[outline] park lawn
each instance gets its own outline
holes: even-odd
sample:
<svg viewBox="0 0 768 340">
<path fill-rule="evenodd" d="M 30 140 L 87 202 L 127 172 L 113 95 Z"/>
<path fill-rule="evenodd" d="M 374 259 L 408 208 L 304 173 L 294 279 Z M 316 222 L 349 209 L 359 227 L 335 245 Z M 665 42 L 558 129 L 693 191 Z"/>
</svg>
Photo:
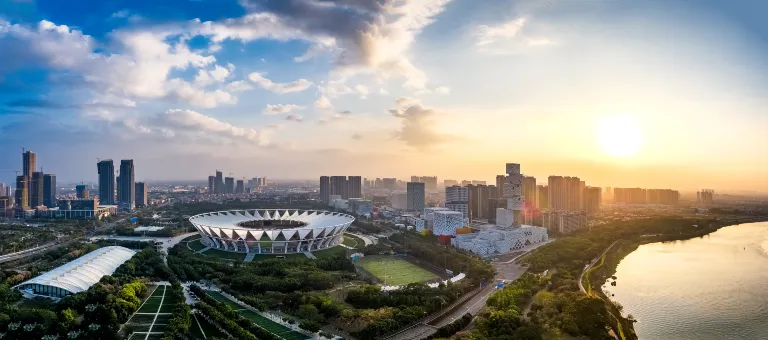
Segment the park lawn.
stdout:
<svg viewBox="0 0 768 340">
<path fill-rule="evenodd" d="M 241 253 L 225 251 L 217 249 L 210 249 L 200 253 L 206 256 L 214 257 L 222 259 L 227 260 L 243 261 L 246 255 L 245 253 Z"/>
<path fill-rule="evenodd" d="M 206 293 L 211 297 L 218 301 L 230 306 L 233 310 L 237 310 L 239 314 L 258 325 L 258 326 L 283 338 L 289 340 L 299 340 L 308 339 L 308 337 L 300 333 L 294 331 L 289 328 L 275 322 L 261 315 L 243 307 L 219 293 L 214 291 L 207 291 Z"/>
<path fill-rule="evenodd" d="M 201 239 L 197 238 L 199 239 L 193 240 L 188 242 L 188 247 L 192 249 L 194 251 L 199 251 L 205 248 L 206 247 L 203 243 L 202 245 Z"/>
<path fill-rule="evenodd" d="M 353 248 L 361 248 L 365 247 L 365 241 L 360 238 L 356 236 L 346 233 L 342 236 L 342 242 L 343 244 Z"/>
<path fill-rule="evenodd" d="M 312 251 L 312 255 L 313 254 L 318 258 L 327 258 L 336 256 L 340 255 L 342 256 L 346 256 L 347 250 L 346 248 L 339 246 L 334 246 L 334 247 L 326 249 L 316 251 Z"/>
<path fill-rule="evenodd" d="M 427 281 L 439 278 L 438 276 L 431 272 L 412 263 L 400 258 L 392 256 L 382 256 L 374 255 L 364 257 L 357 260 L 357 263 L 369 272 L 374 275 L 387 285 L 405 285 L 410 283 Z"/>
<path fill-rule="evenodd" d="M 190 327 L 190 332 L 193 337 L 197 339 L 201 339 L 224 338 L 228 337 L 220 331 L 214 326 L 209 323 L 205 318 L 199 317 L 195 314 L 193 314 L 192 324 Z"/>
<path fill-rule="evenodd" d="M 295 253 L 291 254 L 284 254 L 280 255 L 274 254 L 258 254 L 253 258 L 252 262 L 265 261 L 265 260 L 276 259 L 280 256 L 281 256 L 285 257 L 283 258 L 288 260 L 297 259 L 309 259 L 302 253 Z"/>
<path fill-rule="evenodd" d="M 140 313 L 156 313 L 161 302 L 162 298 L 163 297 L 149 297 L 140 308 L 138 311 Z"/>
</svg>

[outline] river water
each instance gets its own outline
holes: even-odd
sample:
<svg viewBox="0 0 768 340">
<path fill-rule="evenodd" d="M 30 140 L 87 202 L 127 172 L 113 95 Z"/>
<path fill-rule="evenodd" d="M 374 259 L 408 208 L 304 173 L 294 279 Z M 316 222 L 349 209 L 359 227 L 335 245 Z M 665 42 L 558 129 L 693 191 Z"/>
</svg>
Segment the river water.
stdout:
<svg viewBox="0 0 768 340">
<path fill-rule="evenodd" d="M 617 286 L 605 285 L 603 290 L 624 307 L 624 315 L 631 314 L 638 320 L 634 327 L 641 340 L 663 340 L 768 339 L 768 222 L 729 226 L 701 238 L 665 243 L 655 243 L 643 245 L 623 259 L 616 269 Z"/>
</svg>

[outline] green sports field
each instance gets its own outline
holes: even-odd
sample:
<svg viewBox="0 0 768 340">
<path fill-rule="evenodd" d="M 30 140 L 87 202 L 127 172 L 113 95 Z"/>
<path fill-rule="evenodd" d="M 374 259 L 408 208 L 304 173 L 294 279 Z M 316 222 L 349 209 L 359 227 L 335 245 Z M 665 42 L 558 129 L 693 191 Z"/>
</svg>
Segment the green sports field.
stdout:
<svg viewBox="0 0 768 340">
<path fill-rule="evenodd" d="M 439 277 L 431 272 L 405 260 L 394 256 L 382 256 L 374 255 L 364 257 L 357 260 L 357 263 L 369 272 L 377 277 L 387 285 L 405 285 L 410 283 L 428 281 Z"/>
</svg>

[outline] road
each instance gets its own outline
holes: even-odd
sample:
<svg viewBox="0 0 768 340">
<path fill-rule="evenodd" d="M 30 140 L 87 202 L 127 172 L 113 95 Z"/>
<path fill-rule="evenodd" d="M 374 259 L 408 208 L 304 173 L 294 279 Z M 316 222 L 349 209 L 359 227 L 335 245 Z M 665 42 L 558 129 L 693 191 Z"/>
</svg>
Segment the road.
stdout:
<svg viewBox="0 0 768 340">
<path fill-rule="evenodd" d="M 190 236 L 197 235 L 197 232 L 191 232 L 187 233 L 173 237 L 145 237 L 123 236 L 97 236 L 91 237 L 91 241 L 100 239 L 115 240 L 140 241 L 158 242 L 162 242 L 161 247 L 163 258 L 164 263 L 167 267 L 167 258 L 168 250 L 174 246 L 179 243 L 184 239 Z"/>
<path fill-rule="evenodd" d="M 578 280 L 578 284 L 580 289 L 583 293 L 587 294 L 587 292 L 582 283 L 583 279 L 583 277 L 588 270 L 601 258 L 618 242 L 618 240 L 613 242 L 610 246 L 605 249 L 601 255 L 594 259 L 588 264 L 585 267 L 581 273 Z"/>
<path fill-rule="evenodd" d="M 475 317 L 485 305 L 488 299 L 496 290 L 496 285 L 504 281 L 509 282 L 516 280 L 526 272 L 527 268 L 513 262 L 531 251 L 552 241 L 552 239 L 546 242 L 527 246 L 518 251 L 518 255 L 500 256 L 500 260 L 491 262 L 498 273 L 492 282 L 474 297 L 468 300 L 459 308 L 445 316 L 434 326 L 422 324 L 411 329 L 404 333 L 398 334 L 398 339 L 423 339 L 435 333 L 438 328 L 446 325 L 460 318 L 467 313 L 471 313 Z"/>
</svg>

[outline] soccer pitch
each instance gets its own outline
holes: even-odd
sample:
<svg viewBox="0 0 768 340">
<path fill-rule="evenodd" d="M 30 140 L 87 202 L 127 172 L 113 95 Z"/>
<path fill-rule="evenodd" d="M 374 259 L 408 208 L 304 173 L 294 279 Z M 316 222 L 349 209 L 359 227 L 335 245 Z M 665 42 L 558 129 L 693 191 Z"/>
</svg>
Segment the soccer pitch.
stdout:
<svg viewBox="0 0 768 340">
<path fill-rule="evenodd" d="M 439 277 L 431 272 L 407 261 L 393 256 L 375 256 L 368 256 L 358 259 L 356 262 L 369 272 L 377 277 L 387 285 L 405 285 L 410 283 L 428 281 Z"/>
</svg>

